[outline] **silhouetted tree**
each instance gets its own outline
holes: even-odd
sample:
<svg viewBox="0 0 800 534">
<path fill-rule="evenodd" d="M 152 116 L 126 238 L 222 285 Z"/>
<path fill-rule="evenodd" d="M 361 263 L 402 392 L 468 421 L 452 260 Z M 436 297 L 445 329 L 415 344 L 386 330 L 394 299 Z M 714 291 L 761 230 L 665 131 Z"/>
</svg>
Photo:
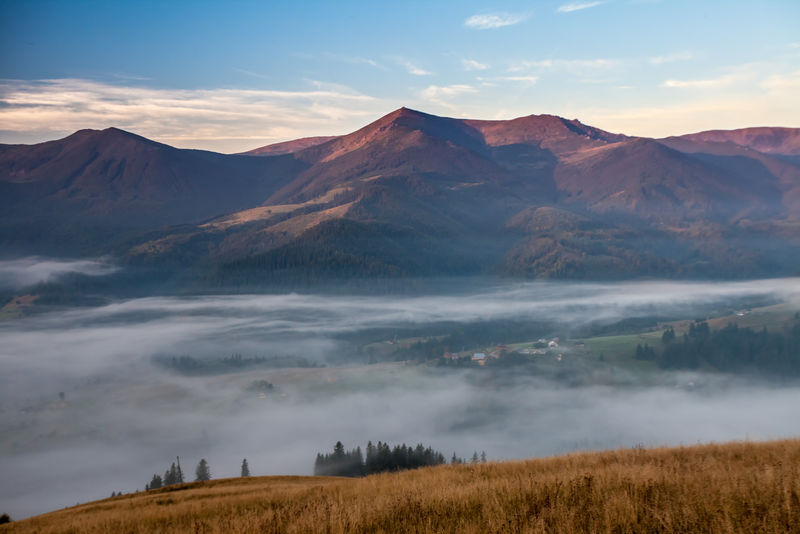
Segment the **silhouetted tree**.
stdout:
<svg viewBox="0 0 800 534">
<path fill-rule="evenodd" d="M 162 487 L 163 483 L 162 479 L 158 474 L 154 474 L 147 488 L 151 490 L 155 489 L 159 489 Z"/>
<path fill-rule="evenodd" d="M 180 460 L 178 455 L 177 460 L 177 475 L 178 483 L 183 483 L 184 481 L 184 477 L 180 463 Z"/>
<path fill-rule="evenodd" d="M 666 329 L 662 335 L 662 342 L 666 345 L 674 341 L 676 336 L 675 333 L 674 328 L 670 327 L 670 328 Z"/>
<path fill-rule="evenodd" d="M 207 461 L 203 458 L 201 459 L 196 468 L 196 477 L 195 481 L 207 481 L 211 479 L 211 475 Z"/>
<path fill-rule="evenodd" d="M 241 477 L 250 477 L 250 472 L 247 460 L 243 459 L 241 467 Z"/>
<path fill-rule="evenodd" d="M 168 486 L 168 485 L 177 484 L 182 482 L 178 469 L 175 463 L 173 462 L 170 467 L 165 473 L 163 479 L 163 485 Z"/>
<path fill-rule="evenodd" d="M 0 516 L 0 524 L 4 524 L 12 522 L 11 518 L 10 518 L 9 514 L 5 513 L 1 515 Z"/>
</svg>

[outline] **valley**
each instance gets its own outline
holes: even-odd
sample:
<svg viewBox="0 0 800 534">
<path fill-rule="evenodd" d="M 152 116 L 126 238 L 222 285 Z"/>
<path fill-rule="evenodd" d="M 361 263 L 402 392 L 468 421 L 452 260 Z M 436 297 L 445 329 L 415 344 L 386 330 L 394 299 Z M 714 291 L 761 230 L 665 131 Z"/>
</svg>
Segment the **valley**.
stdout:
<svg viewBox="0 0 800 534">
<path fill-rule="evenodd" d="M 176 454 L 189 465 L 206 457 L 216 477 L 234 476 L 241 458 L 247 458 L 255 475 L 299 475 L 310 473 L 312 456 L 340 439 L 351 445 L 384 439 L 392 443 L 421 442 L 462 458 L 483 450 L 493 459 L 512 459 L 618 447 L 675 445 L 710 441 L 788 437 L 800 432 L 793 409 L 800 400 L 795 367 L 775 373 L 771 359 L 759 371 L 728 365 L 724 360 L 674 367 L 661 362 L 664 332 L 674 328 L 677 344 L 693 329 L 709 324 L 713 336 L 733 321 L 759 335 L 763 326 L 783 344 L 800 324 L 797 279 L 734 282 L 505 282 L 489 279 L 466 286 L 459 280 L 439 284 L 440 293 L 349 295 L 339 293 L 159 296 L 127 299 L 105 298 L 91 305 L 39 304 L 16 310 L 0 322 L 5 375 L 0 392 L 0 467 L 15 484 L 0 486 L 0 497 L 20 517 L 73 504 L 63 496 L 81 494 L 80 501 L 104 497 L 115 491 L 134 492 Z M 639 356 L 637 347 L 646 345 L 655 351 L 655 358 Z"/>
</svg>

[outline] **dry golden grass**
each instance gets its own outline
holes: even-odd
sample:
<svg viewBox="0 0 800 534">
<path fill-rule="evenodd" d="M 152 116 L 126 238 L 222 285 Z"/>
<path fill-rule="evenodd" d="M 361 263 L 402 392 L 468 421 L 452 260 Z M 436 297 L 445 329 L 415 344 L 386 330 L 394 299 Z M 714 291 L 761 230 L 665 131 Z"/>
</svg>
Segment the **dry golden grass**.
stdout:
<svg viewBox="0 0 800 534">
<path fill-rule="evenodd" d="M 103 500 L 17 522 L 0 528 L 0 532 L 75 533 L 117 532 L 276 533 L 359 533 L 444 532 L 461 533 L 684 532 L 707 533 L 748 532 L 800 532 L 800 439 L 763 443 L 739 443 L 644 450 L 639 449 L 575 454 L 547 459 L 459 466 L 447 466 L 355 479 L 311 477 L 268 477 L 220 480 Z"/>
</svg>

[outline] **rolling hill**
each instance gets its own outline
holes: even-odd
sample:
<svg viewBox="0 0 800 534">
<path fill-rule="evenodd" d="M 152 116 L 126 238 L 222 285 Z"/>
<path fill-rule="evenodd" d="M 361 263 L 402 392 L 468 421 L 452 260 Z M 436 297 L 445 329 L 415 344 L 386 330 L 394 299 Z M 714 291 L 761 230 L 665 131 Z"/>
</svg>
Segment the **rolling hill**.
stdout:
<svg viewBox="0 0 800 534">
<path fill-rule="evenodd" d="M 300 139 L 234 155 L 176 149 L 118 130 L 82 131 L 64 139 L 36 145 L 0 145 L 0 183 L 5 211 L 0 220 L 0 237 L 6 244 L 33 245 L 64 228 L 92 223 L 103 230 L 79 231 L 80 239 L 100 251 L 112 251 L 129 263 L 203 271 L 205 282 L 224 285 L 271 283 L 286 277 L 304 280 L 346 276 L 414 276 L 491 273 L 549 277 L 734 276 L 791 274 L 800 267 L 800 164 L 792 152 L 799 130 L 783 128 L 701 133 L 658 140 L 616 134 L 551 115 L 534 115 L 506 121 L 452 119 L 401 108 L 348 135 Z M 58 239 L 67 248 L 71 239 Z"/>
<path fill-rule="evenodd" d="M 736 443 L 660 449 L 632 449 L 509 462 L 435 467 L 352 479 L 328 477 L 261 477 L 217 480 L 171 486 L 159 490 L 131 493 L 58 511 L 1 526 L 0 531 L 17 533 L 106 532 L 226 532 L 428 533 L 541 532 L 684 532 L 707 533 L 730 532 L 797 532 L 800 526 L 800 440 L 788 440 L 763 443 Z"/>
</svg>

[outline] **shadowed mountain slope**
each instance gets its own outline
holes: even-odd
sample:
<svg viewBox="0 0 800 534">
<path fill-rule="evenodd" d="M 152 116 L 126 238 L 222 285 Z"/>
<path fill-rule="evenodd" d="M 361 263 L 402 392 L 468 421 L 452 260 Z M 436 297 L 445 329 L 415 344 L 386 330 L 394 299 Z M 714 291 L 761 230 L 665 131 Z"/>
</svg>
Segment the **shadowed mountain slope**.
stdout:
<svg viewBox="0 0 800 534">
<path fill-rule="evenodd" d="M 778 129 L 772 138 L 763 128 L 727 137 L 693 135 L 657 140 L 624 136 L 551 115 L 533 115 L 503 122 L 447 118 L 401 108 L 350 134 L 329 138 L 307 138 L 257 149 L 244 156 L 172 148 L 119 130 L 81 131 L 65 139 L 34 145 L 0 145 L 0 185 L 5 211 L 0 220 L 0 237 L 15 236 L 23 244 L 53 233 L 64 221 L 101 224 L 106 231 L 84 234 L 100 250 L 112 250 L 133 263 L 191 269 L 198 266 L 227 280 L 275 279 L 275 273 L 310 273 L 317 278 L 335 274 L 395 276 L 494 273 L 561 277 L 698 276 L 794 273 L 800 265 L 800 163 L 791 155 L 761 152 L 733 141 L 746 142 L 775 151 L 791 147 L 792 129 Z M 117 227 L 138 228 L 121 239 Z"/>
<path fill-rule="evenodd" d="M 67 218 L 71 216 L 112 220 L 116 223 L 137 226 L 191 222 L 250 206 L 269 195 L 294 175 L 302 165 L 289 156 L 278 158 L 255 158 L 243 156 L 228 156 L 211 152 L 178 149 L 114 128 L 101 131 L 83 130 L 63 139 L 34 145 L 0 145 L 0 183 L 4 192 L 4 208 L 16 213 L 24 213 L 32 208 L 38 211 L 49 211 L 53 218 Z"/>
<path fill-rule="evenodd" d="M 294 153 L 307 148 L 321 144 L 336 138 L 338 136 L 317 136 L 297 139 L 273 144 L 261 147 L 242 153 L 242 155 L 270 156 Z"/>
</svg>

